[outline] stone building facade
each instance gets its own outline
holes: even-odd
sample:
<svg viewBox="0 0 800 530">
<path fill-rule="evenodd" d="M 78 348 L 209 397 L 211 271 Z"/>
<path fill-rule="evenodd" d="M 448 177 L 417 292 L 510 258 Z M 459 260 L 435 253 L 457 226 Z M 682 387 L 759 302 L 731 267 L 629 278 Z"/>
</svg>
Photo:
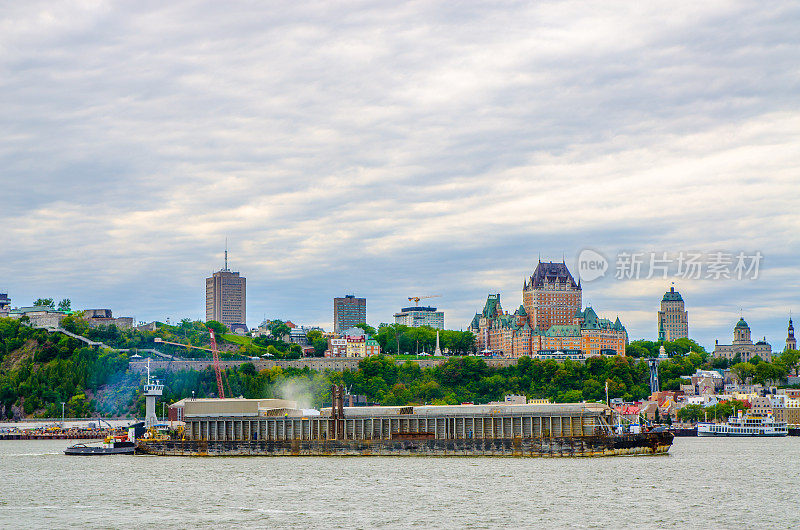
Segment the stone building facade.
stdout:
<svg viewBox="0 0 800 530">
<path fill-rule="evenodd" d="M 564 263 L 539 263 L 533 275 L 523 283 L 523 304 L 511 314 L 501 308 L 500 293 L 488 295 L 483 311 L 475 315 L 468 328 L 475 334 L 478 349 L 485 352 L 498 353 L 507 357 L 517 357 L 556 352 L 579 353 L 586 355 L 624 355 L 627 342 L 627 332 L 618 317 L 615 322 L 600 318 L 592 308 L 581 309 L 582 293 L 580 283 L 575 281 Z"/>
<path fill-rule="evenodd" d="M 734 327 L 733 344 L 720 344 L 718 340 L 715 343 L 715 348 L 713 354 L 713 358 L 724 358 L 734 362 L 737 358 L 742 362 L 747 362 L 756 356 L 765 361 L 772 361 L 772 355 L 771 345 L 764 340 L 759 341 L 755 343 L 751 340 L 751 331 L 749 326 L 742 317 Z"/>
<path fill-rule="evenodd" d="M 688 338 L 688 312 L 685 311 L 684 301 L 680 293 L 672 287 L 662 296 L 661 307 L 658 316 L 658 336 L 660 341 L 672 341 L 682 338 Z"/>
<path fill-rule="evenodd" d="M 91 327 L 106 326 L 114 325 L 118 328 L 123 329 L 130 329 L 134 326 L 134 321 L 133 317 L 113 317 L 112 309 L 90 309 L 83 311 L 83 317 Z"/>
</svg>

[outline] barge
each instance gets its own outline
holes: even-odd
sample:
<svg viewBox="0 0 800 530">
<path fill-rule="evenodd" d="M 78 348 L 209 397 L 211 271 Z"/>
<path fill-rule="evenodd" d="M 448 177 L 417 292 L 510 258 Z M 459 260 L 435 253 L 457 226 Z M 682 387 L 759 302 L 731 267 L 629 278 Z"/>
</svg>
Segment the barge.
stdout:
<svg viewBox="0 0 800 530">
<path fill-rule="evenodd" d="M 294 403 L 282 400 L 211 399 L 185 400 L 181 414 L 185 427 L 181 436 L 165 440 L 138 440 L 137 453 L 175 456 L 292 455 L 321 456 L 325 455 L 538 456 L 598 456 L 667 454 L 673 440 L 673 433 L 655 431 L 633 434 L 613 434 L 612 409 L 603 404 L 593 403 L 556 404 L 496 404 L 482 405 L 343 407 L 341 389 L 335 387 L 332 391 L 334 406 L 317 411 L 297 409 Z"/>
</svg>

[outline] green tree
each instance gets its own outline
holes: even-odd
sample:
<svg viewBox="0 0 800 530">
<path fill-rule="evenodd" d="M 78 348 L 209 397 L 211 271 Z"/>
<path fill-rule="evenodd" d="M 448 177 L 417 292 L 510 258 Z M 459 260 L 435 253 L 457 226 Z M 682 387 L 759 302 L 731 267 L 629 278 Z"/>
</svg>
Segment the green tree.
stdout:
<svg viewBox="0 0 800 530">
<path fill-rule="evenodd" d="M 731 368 L 731 370 L 736 376 L 739 381 L 744 384 L 748 382 L 755 374 L 756 367 L 752 364 L 748 362 L 740 362 L 735 364 Z"/>
<path fill-rule="evenodd" d="M 367 335 L 372 336 L 376 335 L 376 331 L 375 328 L 365 323 L 361 323 L 354 326 L 354 327 L 362 329 Z"/>
<path fill-rule="evenodd" d="M 280 320 L 273 320 L 269 322 L 267 327 L 270 332 L 271 336 L 276 340 L 284 340 L 285 336 L 289 335 L 291 330 L 288 325 L 284 322 Z"/>
<path fill-rule="evenodd" d="M 58 305 L 58 310 L 61 311 L 67 312 L 71 311 L 71 300 L 68 298 L 61 300 Z"/>
<path fill-rule="evenodd" d="M 224 334 L 229 331 L 225 325 L 220 322 L 214 320 L 210 320 L 205 323 L 206 327 L 214 331 L 215 335 L 219 338 Z"/>
<path fill-rule="evenodd" d="M 704 416 L 704 410 L 702 406 L 697 404 L 688 404 L 683 407 L 677 412 L 677 416 L 681 421 L 694 423 L 700 421 Z"/>
<path fill-rule="evenodd" d="M 328 348 L 328 342 L 325 338 L 320 338 L 313 341 L 312 345 L 314 348 L 316 357 L 323 357 L 325 352 Z"/>
<path fill-rule="evenodd" d="M 53 309 L 55 309 L 55 305 L 54 300 L 53 298 L 39 298 L 34 301 L 33 305 L 36 306 L 43 307 L 47 307 Z"/>
</svg>

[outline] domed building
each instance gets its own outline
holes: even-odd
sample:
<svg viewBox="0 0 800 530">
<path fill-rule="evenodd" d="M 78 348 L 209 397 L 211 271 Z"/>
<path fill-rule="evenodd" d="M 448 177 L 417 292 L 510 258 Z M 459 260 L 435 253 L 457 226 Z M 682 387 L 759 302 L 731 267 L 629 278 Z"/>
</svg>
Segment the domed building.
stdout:
<svg viewBox="0 0 800 530">
<path fill-rule="evenodd" d="M 733 343 L 728 345 L 723 344 L 719 344 L 719 340 L 715 341 L 715 348 L 713 354 L 713 358 L 724 358 L 730 361 L 738 360 L 742 362 L 747 362 L 757 355 L 761 360 L 768 361 L 772 361 L 772 353 L 771 346 L 765 339 L 754 343 L 751 339 L 751 329 L 742 316 L 734 328 L 733 339 Z"/>
</svg>

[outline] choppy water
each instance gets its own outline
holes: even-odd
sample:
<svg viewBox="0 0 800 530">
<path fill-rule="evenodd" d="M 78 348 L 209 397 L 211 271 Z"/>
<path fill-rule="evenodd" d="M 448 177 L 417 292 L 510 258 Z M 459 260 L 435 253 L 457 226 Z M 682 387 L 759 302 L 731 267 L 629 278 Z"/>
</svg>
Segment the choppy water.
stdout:
<svg viewBox="0 0 800 530">
<path fill-rule="evenodd" d="M 407 528 L 582 527 L 767 528 L 800 527 L 800 438 L 755 439 L 677 438 L 668 456 L 572 459 L 376 457 L 253 457 L 205 458 L 124 456 L 72 457 L 59 453 L 68 444 L 63 441 L 0 441 L 0 528 L 102 527 L 107 528 L 160 527 L 164 528 L 215 527 Z"/>
</svg>

